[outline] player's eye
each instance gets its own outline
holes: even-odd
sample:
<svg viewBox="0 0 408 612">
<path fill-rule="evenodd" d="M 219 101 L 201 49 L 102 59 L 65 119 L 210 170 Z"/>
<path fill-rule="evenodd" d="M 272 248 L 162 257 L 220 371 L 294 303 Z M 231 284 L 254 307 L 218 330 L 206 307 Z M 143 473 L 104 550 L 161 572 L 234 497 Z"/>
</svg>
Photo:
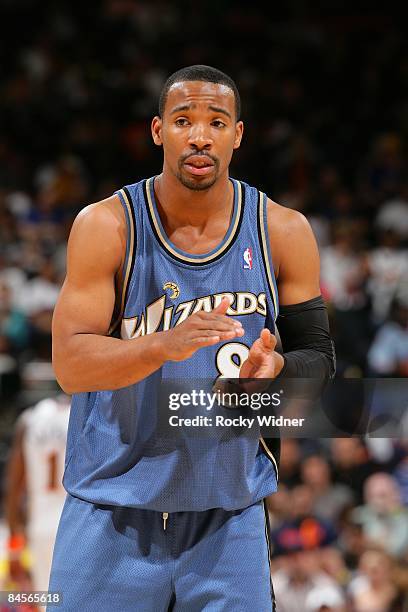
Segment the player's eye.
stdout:
<svg viewBox="0 0 408 612">
<path fill-rule="evenodd" d="M 214 120 L 213 122 L 212 120 L 212 125 L 216 127 L 221 128 L 225 127 L 226 125 L 223 121 L 219 120 Z"/>
<path fill-rule="evenodd" d="M 179 127 L 182 127 L 188 125 L 188 120 L 185 118 L 177 118 L 175 121 L 175 125 Z"/>
</svg>

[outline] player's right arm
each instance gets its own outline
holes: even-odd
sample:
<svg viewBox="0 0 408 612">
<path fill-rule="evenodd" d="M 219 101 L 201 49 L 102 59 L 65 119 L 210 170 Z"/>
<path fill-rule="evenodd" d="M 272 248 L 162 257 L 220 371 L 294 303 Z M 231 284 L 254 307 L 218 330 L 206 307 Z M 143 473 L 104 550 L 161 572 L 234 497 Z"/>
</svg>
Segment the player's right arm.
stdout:
<svg viewBox="0 0 408 612">
<path fill-rule="evenodd" d="M 7 522 L 11 536 L 15 536 L 19 534 L 25 534 L 25 528 L 26 518 L 23 509 L 23 499 L 26 493 L 26 474 L 23 448 L 23 444 L 25 433 L 25 426 L 21 418 L 17 423 L 12 446 L 6 467 L 6 481 L 4 502 L 6 522 Z"/>
<path fill-rule="evenodd" d="M 53 364 L 57 379 L 63 390 L 68 394 L 109 389 L 113 390 L 138 382 L 162 366 L 165 361 L 187 359 L 199 348 L 244 335 L 241 325 L 225 315 L 230 303 L 226 299 L 210 313 L 201 312 L 193 315 L 174 329 L 128 340 L 119 339 L 108 336 L 115 300 L 115 278 L 122 265 L 126 246 L 125 232 L 126 224 L 122 207 L 116 195 L 106 200 L 91 205 L 82 210 L 75 220 L 69 237 L 67 253 L 67 275 L 54 311 L 52 332 L 53 342 Z"/>
<path fill-rule="evenodd" d="M 4 505 L 6 522 L 9 529 L 8 554 L 8 566 L 9 575 L 12 581 L 18 584 L 27 583 L 30 579 L 27 571 L 22 562 L 22 557 L 26 544 L 26 524 L 27 516 L 25 500 L 27 493 L 26 468 L 24 454 L 24 439 L 26 434 L 25 413 L 22 414 L 16 424 L 14 437 L 6 467 Z"/>
</svg>

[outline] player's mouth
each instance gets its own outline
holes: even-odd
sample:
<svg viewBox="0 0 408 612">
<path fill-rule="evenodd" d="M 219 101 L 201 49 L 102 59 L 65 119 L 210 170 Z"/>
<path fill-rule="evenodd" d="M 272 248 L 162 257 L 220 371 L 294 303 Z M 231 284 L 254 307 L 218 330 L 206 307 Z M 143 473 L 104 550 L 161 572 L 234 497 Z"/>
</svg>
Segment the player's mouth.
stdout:
<svg viewBox="0 0 408 612">
<path fill-rule="evenodd" d="M 192 174 L 197 176 L 201 176 L 206 175 L 212 172 L 214 168 L 214 161 L 210 157 L 203 155 L 192 155 L 187 158 L 184 162 L 184 166 L 188 172 Z"/>
</svg>

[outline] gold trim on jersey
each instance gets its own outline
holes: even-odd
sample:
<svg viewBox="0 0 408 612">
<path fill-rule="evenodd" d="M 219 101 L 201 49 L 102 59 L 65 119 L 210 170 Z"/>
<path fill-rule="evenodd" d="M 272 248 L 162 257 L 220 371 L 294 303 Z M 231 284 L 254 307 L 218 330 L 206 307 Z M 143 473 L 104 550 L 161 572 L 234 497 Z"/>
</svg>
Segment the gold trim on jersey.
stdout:
<svg viewBox="0 0 408 612">
<path fill-rule="evenodd" d="M 276 460 L 272 453 L 269 449 L 265 441 L 261 435 L 260 437 L 260 442 L 262 446 L 264 451 L 275 467 L 277 483 L 279 479 L 279 474 L 278 465 Z"/>
<path fill-rule="evenodd" d="M 111 334 L 116 330 L 122 319 L 125 307 L 125 301 L 126 293 L 129 281 L 130 272 L 135 255 L 134 251 L 135 235 L 135 229 L 133 219 L 133 214 L 132 205 L 128 198 L 126 191 L 122 188 L 119 193 L 121 194 L 127 208 L 128 238 L 129 244 L 128 255 L 126 263 L 126 269 L 122 284 L 121 303 L 120 309 L 118 315 L 115 320 L 111 325 L 107 334 Z"/>
<path fill-rule="evenodd" d="M 151 219 L 153 220 L 155 231 L 160 241 L 166 249 L 168 251 L 176 258 L 191 264 L 198 263 L 207 263 L 220 256 L 228 247 L 234 239 L 235 239 L 241 216 L 242 196 L 242 187 L 240 181 L 234 181 L 237 189 L 237 206 L 234 215 L 233 225 L 228 238 L 217 251 L 208 256 L 189 257 L 174 249 L 169 242 L 167 237 L 162 231 L 157 219 L 155 208 L 153 202 L 151 190 L 154 189 L 154 177 L 147 179 L 146 186 L 146 192 Z"/>
<path fill-rule="evenodd" d="M 269 524 L 268 511 L 266 499 L 265 497 L 262 501 L 263 505 L 264 517 L 264 524 L 266 540 L 268 556 L 269 573 L 270 583 L 271 600 L 272 606 L 272 612 L 276 612 L 276 605 L 272 579 L 271 554 L 272 554 L 270 538 L 269 533 Z"/>
<path fill-rule="evenodd" d="M 266 195 L 260 191 L 259 194 L 259 225 L 261 233 L 261 246 L 263 253 L 266 270 L 267 278 L 274 305 L 274 318 L 276 319 L 278 312 L 278 297 L 276 294 L 275 285 L 273 280 L 274 276 L 274 272 L 271 269 L 271 264 L 269 256 L 268 241 L 267 231 L 265 227 L 266 212 L 265 208 L 267 200 Z"/>
</svg>

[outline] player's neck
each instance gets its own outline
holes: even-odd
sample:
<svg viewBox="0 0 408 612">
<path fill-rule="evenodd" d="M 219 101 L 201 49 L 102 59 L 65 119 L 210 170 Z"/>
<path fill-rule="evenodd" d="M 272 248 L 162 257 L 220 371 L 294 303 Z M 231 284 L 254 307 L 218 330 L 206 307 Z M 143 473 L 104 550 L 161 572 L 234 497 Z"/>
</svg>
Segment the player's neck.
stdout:
<svg viewBox="0 0 408 612">
<path fill-rule="evenodd" d="M 159 212 L 176 225 L 187 223 L 198 226 L 205 225 L 209 218 L 216 216 L 230 218 L 233 207 L 233 186 L 227 174 L 219 178 L 213 186 L 206 190 L 200 191 L 195 191 L 186 187 L 175 177 L 166 172 L 155 178 L 154 189 Z"/>
</svg>

